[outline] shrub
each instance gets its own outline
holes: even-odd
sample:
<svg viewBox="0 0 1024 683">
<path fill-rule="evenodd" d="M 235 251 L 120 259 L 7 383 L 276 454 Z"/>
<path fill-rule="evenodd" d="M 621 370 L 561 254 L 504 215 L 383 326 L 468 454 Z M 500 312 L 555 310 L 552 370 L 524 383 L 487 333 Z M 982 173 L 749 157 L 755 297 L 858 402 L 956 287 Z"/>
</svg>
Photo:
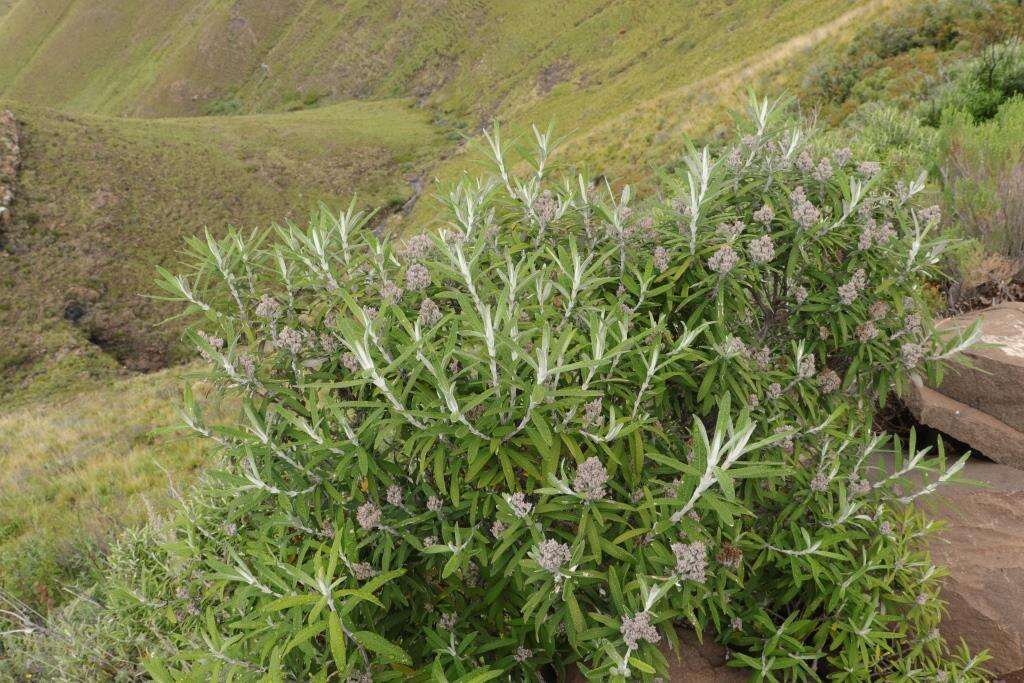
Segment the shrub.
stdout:
<svg viewBox="0 0 1024 683">
<path fill-rule="evenodd" d="M 229 462 L 190 510 L 174 545 L 177 588 L 165 601 L 180 617 L 173 655 L 148 663 L 156 678 L 236 675 L 307 680 L 485 680 L 499 676 L 530 677 L 577 662 L 594 679 L 664 676 L 667 662 L 656 644 L 676 639 L 673 624 L 684 623 L 730 646 L 734 663 L 768 679 L 978 680 L 982 658 L 949 653 L 937 631 L 939 570 L 930 563 L 920 539 L 934 527 L 911 503 L 954 475 L 962 464 L 871 432 L 873 409 L 918 372 L 937 380 L 943 363 L 972 339 L 937 339 L 920 301 L 921 287 L 944 246 L 929 237 L 937 212 L 912 208 L 920 183 L 889 185 L 843 150 L 817 158 L 783 108 L 752 100 L 753 119 L 741 141 L 720 158 L 691 149 L 683 172 L 665 180 L 668 199 L 637 203 L 631 192 L 552 170 L 552 137 L 535 131 L 536 151 L 518 173 L 497 130 L 489 138 L 495 175 L 462 181 L 444 196 L 448 220 L 438 232 L 396 241 L 373 235 L 361 213 L 318 213 L 307 227 L 189 242 L 193 265 L 184 276 L 162 272 L 162 286 L 198 320 L 189 336 L 210 364 L 210 379 L 245 403 L 237 425 L 209 425 L 188 399 L 185 412 L 190 428 L 222 445 Z"/>
<path fill-rule="evenodd" d="M 150 680 L 141 663 L 146 654 L 160 648 L 178 622 L 169 606 L 174 600 L 169 554 L 163 547 L 167 528 L 158 523 L 139 529 L 126 531 L 103 560 L 105 572 L 104 579 L 90 588 L 69 590 L 73 598 L 44 615 L 10 594 L 0 592 L 0 680 L 25 681 L 137 681 Z"/>
<path fill-rule="evenodd" d="M 946 51 L 954 47 L 961 37 L 962 24 L 969 19 L 993 13 L 994 9 L 989 3 L 954 0 L 940 0 L 910 3 L 870 24 L 859 32 L 842 52 L 816 66 L 809 73 L 806 88 L 813 98 L 835 104 L 842 103 L 853 94 L 866 75 L 899 57 L 916 50 Z"/>
<path fill-rule="evenodd" d="M 1024 263 L 1024 99 L 1017 97 L 1002 106 L 992 120 L 975 125 L 967 112 L 951 112 L 943 119 L 940 139 L 941 179 L 947 205 L 966 236 L 978 239 L 987 252 L 998 254 L 1018 263 L 1018 270 Z"/>
<path fill-rule="evenodd" d="M 847 119 L 841 128 L 828 132 L 822 136 L 826 143 L 835 147 L 843 140 L 852 141 L 852 149 L 858 157 L 880 161 L 887 179 L 901 178 L 925 168 L 933 168 L 936 164 L 938 133 L 935 129 L 922 124 L 917 116 L 893 106 L 873 102 L 862 106 Z"/>
<path fill-rule="evenodd" d="M 923 107 L 923 116 L 930 126 L 938 126 L 944 112 L 952 110 L 966 113 L 975 121 L 984 121 L 995 116 L 1002 104 L 1013 97 L 1024 93 L 1024 50 L 1017 40 L 988 46 L 975 58 L 955 63 L 945 83 Z"/>
</svg>

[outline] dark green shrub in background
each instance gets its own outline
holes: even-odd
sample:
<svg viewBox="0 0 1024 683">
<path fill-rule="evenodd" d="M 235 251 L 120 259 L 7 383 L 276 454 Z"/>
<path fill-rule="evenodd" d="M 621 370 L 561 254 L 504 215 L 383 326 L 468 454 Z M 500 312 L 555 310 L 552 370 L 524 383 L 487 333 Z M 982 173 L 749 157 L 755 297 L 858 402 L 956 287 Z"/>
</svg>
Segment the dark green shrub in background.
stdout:
<svg viewBox="0 0 1024 683">
<path fill-rule="evenodd" d="M 1016 96 L 1024 94 L 1024 50 L 1018 40 L 988 46 L 976 57 L 955 64 L 948 75 L 947 80 L 924 106 L 923 117 L 929 125 L 938 126 L 944 111 L 959 111 L 969 116 L 975 121 L 984 121 L 994 117 L 1004 102 Z"/>
<path fill-rule="evenodd" d="M 666 670 L 656 643 L 674 639 L 673 623 L 687 623 L 730 646 L 736 663 L 769 680 L 829 678 L 838 680 L 980 678 L 979 659 L 950 655 L 937 632 L 939 570 L 929 562 L 920 538 L 933 527 L 910 503 L 956 473 L 960 465 L 896 443 L 894 461 L 881 461 L 887 439 L 871 433 L 871 412 L 915 373 L 935 374 L 970 338 L 935 338 L 919 291 L 944 247 L 929 236 L 939 216 L 912 206 L 920 183 L 889 185 L 878 180 L 878 164 L 852 159 L 846 150 L 814 156 L 800 129 L 768 102 L 753 102 L 752 120 L 739 143 L 717 160 L 705 150 L 689 154 L 686 173 L 667 181 L 667 201 L 635 204 L 630 191 L 592 185 L 584 175 L 553 179 L 550 136 L 538 133 L 527 173 L 514 173 L 497 131 L 491 139 L 495 176 L 462 181 L 446 198 L 450 219 L 437 234 L 392 241 L 375 237 L 359 214 L 317 215 L 307 229 L 289 226 L 270 234 L 192 242 L 193 268 L 183 276 L 164 274 L 163 286 L 198 319 L 192 339 L 211 364 L 210 379 L 242 399 L 245 408 L 234 426 L 207 425 L 189 401 L 190 428 L 223 444 L 230 464 L 192 507 L 174 546 L 177 654 L 149 663 L 157 678 L 224 676 L 300 678 L 485 680 L 503 675 L 531 676 L 576 660 L 594 679 L 650 678 Z"/>
</svg>

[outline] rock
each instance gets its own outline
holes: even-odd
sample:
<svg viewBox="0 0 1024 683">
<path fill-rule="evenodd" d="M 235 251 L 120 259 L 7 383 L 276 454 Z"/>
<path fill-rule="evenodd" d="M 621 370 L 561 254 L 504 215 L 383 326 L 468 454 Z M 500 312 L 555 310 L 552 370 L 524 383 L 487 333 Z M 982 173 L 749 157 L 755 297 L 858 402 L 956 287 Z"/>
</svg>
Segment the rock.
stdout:
<svg viewBox="0 0 1024 683">
<path fill-rule="evenodd" d="M 1024 469 L 1024 303 L 1008 302 L 988 309 L 959 316 L 939 323 L 942 329 L 955 330 L 966 328 L 977 319 L 981 318 L 981 342 L 997 346 L 971 349 L 965 353 L 973 367 L 955 365 L 949 368 L 940 387 L 927 387 L 917 381 L 905 401 L 918 420 L 968 444 L 971 448 L 1000 463 Z"/>
<path fill-rule="evenodd" d="M 746 683 L 750 678 L 749 672 L 725 666 L 726 658 L 725 648 L 713 642 L 709 636 L 705 636 L 703 644 L 699 642 L 695 633 L 690 629 L 680 627 L 677 631 L 681 649 L 677 652 L 669 650 L 666 642 L 661 647 L 670 665 L 670 675 L 666 681 L 690 683 Z M 571 683 L 580 683 L 586 679 L 574 669 L 566 679 Z"/>
<path fill-rule="evenodd" d="M 984 666 L 1006 681 L 1024 681 L 1024 472 L 980 459 L 971 459 L 961 474 L 966 478 L 986 483 L 986 488 L 959 485 L 943 487 L 925 504 L 947 522 L 947 528 L 929 542 L 933 560 L 949 569 L 949 575 L 943 582 L 942 597 L 948 604 L 948 611 L 939 628 L 951 646 L 963 639 L 975 653 L 987 648 L 994 659 Z"/>
<path fill-rule="evenodd" d="M 0 112 L 0 225 L 9 223 L 11 215 L 11 206 L 14 200 L 15 182 L 21 160 L 19 127 L 12 112 L 5 110 Z"/>
</svg>

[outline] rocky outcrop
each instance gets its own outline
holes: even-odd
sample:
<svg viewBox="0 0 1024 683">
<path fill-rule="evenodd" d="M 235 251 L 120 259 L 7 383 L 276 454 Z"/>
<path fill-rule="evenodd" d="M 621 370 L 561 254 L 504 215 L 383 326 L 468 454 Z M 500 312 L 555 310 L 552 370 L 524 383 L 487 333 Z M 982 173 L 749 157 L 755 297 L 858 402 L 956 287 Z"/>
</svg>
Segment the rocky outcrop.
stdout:
<svg viewBox="0 0 1024 683">
<path fill-rule="evenodd" d="M 974 653 L 986 649 L 994 658 L 984 666 L 1005 681 L 1024 681 L 1024 471 L 973 458 L 962 472 L 963 477 L 984 483 L 984 487 L 956 485 L 941 488 L 928 505 L 929 511 L 938 513 L 947 523 L 946 529 L 930 541 L 933 560 L 949 569 L 949 575 L 943 582 L 942 597 L 949 605 L 939 629 L 952 646 L 964 639 Z"/>
<path fill-rule="evenodd" d="M 982 346 L 973 348 L 965 353 L 971 366 L 955 365 L 949 368 L 940 387 L 929 387 L 917 381 L 905 401 L 918 420 L 967 444 L 976 451 L 1000 463 L 1024 469 L 1024 303 L 1009 302 L 944 321 L 939 326 L 950 331 L 966 328 L 977 319 L 981 320 Z"/>
<path fill-rule="evenodd" d="M 6 110 L 0 113 L 0 225 L 6 224 L 10 219 L 10 213 L 14 198 L 16 178 L 21 159 L 19 127 L 12 111 Z"/>
<path fill-rule="evenodd" d="M 726 648 L 714 643 L 710 636 L 705 636 L 703 643 L 699 642 L 696 635 L 691 629 L 679 628 L 677 631 L 680 643 L 679 651 L 670 650 L 664 640 L 661 648 L 669 663 L 670 671 L 667 681 L 693 683 L 744 683 L 750 680 L 750 672 L 725 666 L 726 658 Z M 571 683 L 580 683 L 586 679 L 574 670 L 566 679 Z"/>
</svg>

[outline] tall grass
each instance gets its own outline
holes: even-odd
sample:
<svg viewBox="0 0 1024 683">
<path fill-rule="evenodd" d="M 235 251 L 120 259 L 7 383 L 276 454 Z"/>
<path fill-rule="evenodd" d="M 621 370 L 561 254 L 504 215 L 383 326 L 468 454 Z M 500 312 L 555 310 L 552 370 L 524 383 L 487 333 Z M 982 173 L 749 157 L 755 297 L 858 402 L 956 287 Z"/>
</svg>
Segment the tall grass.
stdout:
<svg viewBox="0 0 1024 683">
<path fill-rule="evenodd" d="M 141 524 L 163 511 L 171 498 L 169 486 L 186 487 L 211 456 L 209 449 L 192 440 L 153 432 L 177 422 L 175 399 L 187 372 L 180 369 L 132 378 L 58 399 L 27 405 L 0 416 L 0 589 L 44 613 L 69 598 L 62 585 L 93 577 L 99 556 L 124 528 Z M 200 394 L 207 393 L 203 385 L 196 385 Z"/>
</svg>

